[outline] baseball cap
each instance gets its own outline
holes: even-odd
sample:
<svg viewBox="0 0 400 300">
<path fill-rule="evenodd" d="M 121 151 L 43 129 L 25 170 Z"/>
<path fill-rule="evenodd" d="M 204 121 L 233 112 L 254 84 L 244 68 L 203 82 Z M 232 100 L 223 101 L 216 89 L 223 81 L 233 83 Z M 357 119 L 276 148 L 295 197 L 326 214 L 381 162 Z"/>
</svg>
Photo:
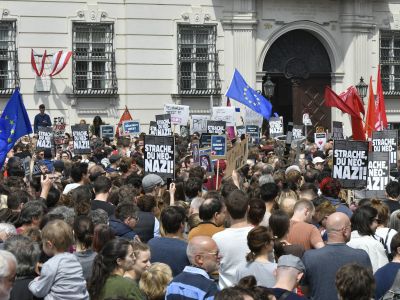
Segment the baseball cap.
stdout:
<svg viewBox="0 0 400 300">
<path fill-rule="evenodd" d="M 152 189 L 158 185 L 162 186 L 165 184 L 163 179 L 158 175 L 154 174 L 147 174 L 142 180 L 142 185 L 143 189 L 145 192 L 149 192 L 153 190 Z"/>
<path fill-rule="evenodd" d="M 305 267 L 303 263 L 299 257 L 292 255 L 283 255 L 279 258 L 277 267 L 291 267 L 295 268 L 301 272 L 305 272 Z"/>
<path fill-rule="evenodd" d="M 64 162 L 61 160 L 55 160 L 53 163 L 54 168 L 57 169 L 64 170 Z"/>
<path fill-rule="evenodd" d="M 288 167 L 285 171 L 285 175 L 288 174 L 289 171 L 294 170 L 299 171 L 297 172 L 301 173 L 300 167 L 296 165 L 292 165 Z"/>
<path fill-rule="evenodd" d="M 323 163 L 326 161 L 320 157 L 316 157 L 314 158 L 313 158 L 312 162 L 314 165 L 318 163 Z"/>
</svg>

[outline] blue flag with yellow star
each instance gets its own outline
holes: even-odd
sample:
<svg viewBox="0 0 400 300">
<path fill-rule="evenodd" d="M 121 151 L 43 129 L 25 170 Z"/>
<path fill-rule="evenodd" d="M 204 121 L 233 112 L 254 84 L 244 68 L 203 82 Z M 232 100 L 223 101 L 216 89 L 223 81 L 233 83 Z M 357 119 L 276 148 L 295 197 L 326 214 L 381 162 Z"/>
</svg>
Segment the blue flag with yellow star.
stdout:
<svg viewBox="0 0 400 300">
<path fill-rule="evenodd" d="M 245 105 L 254 111 L 262 115 L 267 120 L 271 117 L 272 111 L 272 104 L 265 98 L 261 94 L 254 90 L 247 84 L 242 76 L 236 68 L 230 85 L 226 93 L 226 96 L 239 102 Z"/>
<path fill-rule="evenodd" d="M 32 133 L 32 129 L 31 124 L 20 93 L 18 88 L 16 88 L 13 94 L 7 103 L 0 118 L 0 169 L 3 165 L 8 152 L 12 149 L 16 141 L 21 137 L 28 134 Z"/>
</svg>

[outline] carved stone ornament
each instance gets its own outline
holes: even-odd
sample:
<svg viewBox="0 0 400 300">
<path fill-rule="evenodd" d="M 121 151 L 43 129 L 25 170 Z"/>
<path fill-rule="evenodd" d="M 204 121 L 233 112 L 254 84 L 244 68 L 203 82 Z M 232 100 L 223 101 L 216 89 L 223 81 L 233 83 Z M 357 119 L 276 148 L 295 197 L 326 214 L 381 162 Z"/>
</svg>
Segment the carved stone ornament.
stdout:
<svg viewBox="0 0 400 300">
<path fill-rule="evenodd" d="M 295 57 L 293 58 L 288 60 L 285 67 L 285 77 L 289 79 L 296 78 L 298 78 L 305 79 L 309 77 L 309 72 L 308 68 L 306 64 L 302 59 Z"/>
<path fill-rule="evenodd" d="M 85 13 L 81 10 L 77 12 L 77 15 L 79 18 L 83 18 L 85 15 Z"/>
<path fill-rule="evenodd" d="M 8 9 L 4 9 L 2 15 L 5 17 L 9 16 L 10 13 Z"/>
</svg>

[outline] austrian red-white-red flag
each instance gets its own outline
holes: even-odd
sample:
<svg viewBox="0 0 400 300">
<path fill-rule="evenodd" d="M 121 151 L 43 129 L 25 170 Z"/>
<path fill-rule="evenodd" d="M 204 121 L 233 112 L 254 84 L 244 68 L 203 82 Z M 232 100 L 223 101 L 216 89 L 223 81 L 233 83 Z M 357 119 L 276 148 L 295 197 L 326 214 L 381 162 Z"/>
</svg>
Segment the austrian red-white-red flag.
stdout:
<svg viewBox="0 0 400 300">
<path fill-rule="evenodd" d="M 37 62 L 35 58 L 36 57 L 40 57 L 40 55 L 36 54 L 36 53 L 32 48 L 31 50 L 31 64 L 34 71 L 38 77 L 42 76 L 44 70 L 45 62 L 47 55 L 46 51 L 45 49 L 44 53 L 41 58 Z"/>
<path fill-rule="evenodd" d="M 48 76 L 52 77 L 60 73 L 65 67 L 68 63 L 72 55 L 72 51 L 65 51 L 61 50 L 56 53 L 53 56 L 51 64 L 51 72 Z"/>
<path fill-rule="evenodd" d="M 378 65 L 377 87 L 377 92 L 375 104 L 376 111 L 375 128 L 376 131 L 380 131 L 386 129 L 387 129 L 388 125 L 384 100 L 382 84 L 381 79 L 380 65 Z"/>
</svg>

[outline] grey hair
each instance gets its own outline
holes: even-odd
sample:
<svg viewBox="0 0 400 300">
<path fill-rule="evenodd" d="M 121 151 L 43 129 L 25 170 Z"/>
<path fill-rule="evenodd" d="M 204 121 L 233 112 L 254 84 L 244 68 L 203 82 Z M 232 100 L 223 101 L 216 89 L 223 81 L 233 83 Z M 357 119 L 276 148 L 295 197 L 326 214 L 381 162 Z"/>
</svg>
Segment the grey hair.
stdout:
<svg viewBox="0 0 400 300">
<path fill-rule="evenodd" d="M 41 252 L 40 248 L 38 243 L 33 241 L 29 238 L 21 235 L 17 235 L 8 239 L 4 244 L 4 249 L 15 255 L 16 259 L 18 263 L 16 272 L 18 277 L 27 276 L 35 274 L 35 267 L 40 258 Z"/>
<path fill-rule="evenodd" d="M 66 206 L 57 206 L 48 213 L 48 215 L 62 215 L 65 222 L 72 227 L 73 223 L 74 223 L 75 213 L 74 209 Z"/>
<path fill-rule="evenodd" d="M 273 176 L 271 174 L 268 174 L 260 176 L 259 181 L 259 185 L 260 187 L 265 184 L 268 183 L 275 183 Z"/>
<path fill-rule="evenodd" d="M 193 266 L 195 262 L 194 259 L 199 250 L 199 247 L 193 243 L 191 243 L 189 242 L 187 246 L 186 253 L 187 256 L 189 261 Z"/>
<path fill-rule="evenodd" d="M 99 224 L 103 224 L 108 225 L 108 215 L 106 211 L 102 209 L 98 208 L 100 209 L 92 210 L 90 211 L 88 215 L 91 218 L 94 225 L 95 226 Z"/>
<path fill-rule="evenodd" d="M 0 278 L 4 278 L 10 275 L 10 262 L 13 262 L 17 267 L 17 261 L 15 257 L 11 252 L 4 250 L 0 250 Z"/>
<path fill-rule="evenodd" d="M 17 233 L 16 229 L 14 225 L 9 223 L 0 223 L 0 232 L 4 232 L 8 235 L 6 236 L 13 236 L 17 234 Z"/>
</svg>

